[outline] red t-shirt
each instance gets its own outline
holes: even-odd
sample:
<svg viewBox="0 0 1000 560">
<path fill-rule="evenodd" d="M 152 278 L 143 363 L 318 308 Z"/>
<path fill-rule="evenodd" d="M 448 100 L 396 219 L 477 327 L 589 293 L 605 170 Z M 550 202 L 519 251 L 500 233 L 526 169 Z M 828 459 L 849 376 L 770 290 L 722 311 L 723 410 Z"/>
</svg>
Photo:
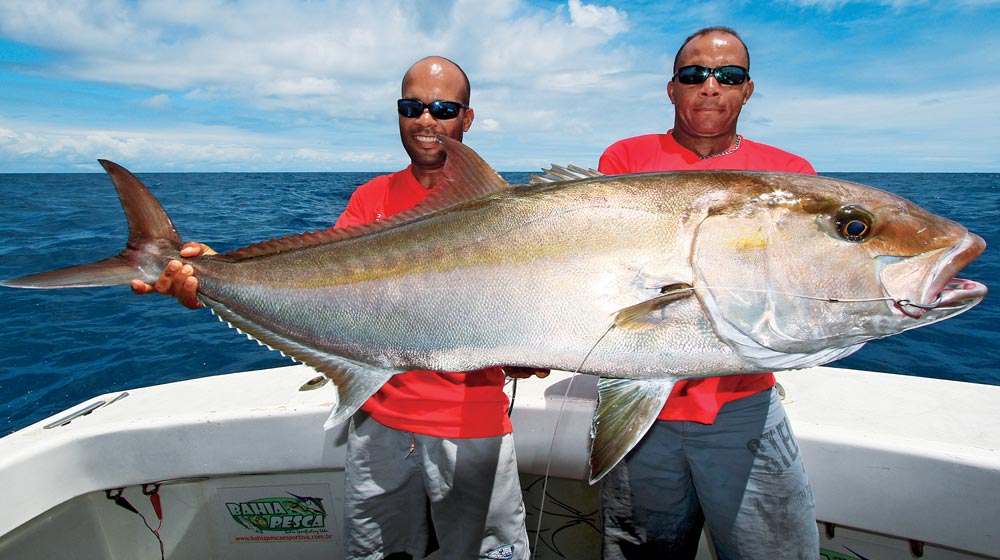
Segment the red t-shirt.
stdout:
<svg viewBox="0 0 1000 560">
<path fill-rule="evenodd" d="M 803 158 L 770 146 L 741 138 L 739 148 L 729 154 L 704 159 L 678 144 L 669 131 L 667 134 L 648 134 L 618 141 L 606 149 L 599 160 L 599 171 L 607 175 L 662 171 L 713 170 L 753 170 L 791 172 L 817 174 L 812 166 Z M 692 421 L 705 424 L 713 423 L 724 404 L 770 388 L 776 383 L 772 373 L 703 378 L 680 381 L 674 387 L 658 419 Z"/>
<path fill-rule="evenodd" d="M 465 373 L 454 373 L 425 370 L 414 370 L 395 375 L 360 408 L 381 424 L 399 430 L 438 437 L 459 438 L 492 437 L 510 433 L 513 427 L 506 412 L 510 402 L 503 390 L 505 375 L 499 366 Z M 380 220 L 411 208 L 421 202 L 430 191 L 419 183 L 409 167 L 402 171 L 377 177 L 358 188 L 352 195 L 346 208 L 335 224 L 334 228 L 344 228 Z"/>
</svg>

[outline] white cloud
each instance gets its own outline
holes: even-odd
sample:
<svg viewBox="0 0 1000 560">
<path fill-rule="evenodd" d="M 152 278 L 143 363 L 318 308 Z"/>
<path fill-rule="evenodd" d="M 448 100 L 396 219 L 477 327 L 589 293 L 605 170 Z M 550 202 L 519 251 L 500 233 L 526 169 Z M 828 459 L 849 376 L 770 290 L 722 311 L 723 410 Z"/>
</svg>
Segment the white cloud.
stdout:
<svg viewBox="0 0 1000 560">
<path fill-rule="evenodd" d="M 259 94 L 272 97 L 288 97 L 329 96 L 337 94 L 341 89 L 335 80 L 310 77 L 301 77 L 293 80 L 278 80 L 273 82 L 258 84 L 256 90 Z"/>
<path fill-rule="evenodd" d="M 370 170 L 374 167 L 389 169 L 402 165 L 400 150 L 361 151 L 353 143 L 366 144 L 368 139 L 342 138 L 340 144 L 324 143 L 322 139 L 304 138 L 297 143 L 294 138 L 250 133 L 235 128 L 181 123 L 170 129 L 100 129 L 67 127 L 41 123 L 12 123 L 0 121 L 0 160 L 21 171 L 58 171 L 67 163 L 80 164 L 98 171 L 96 159 L 108 159 L 142 171 L 175 170 L 203 170 L 210 167 L 232 170 Z"/>
<path fill-rule="evenodd" d="M 501 129 L 500 122 L 495 119 L 488 119 L 481 119 L 476 121 L 477 130 L 486 131 L 486 132 L 497 131 Z"/>
<path fill-rule="evenodd" d="M 961 162 L 961 167 L 971 171 L 1000 168 L 1000 156 L 994 148 L 1000 141 L 1000 133 L 982 126 L 982 122 L 1000 121 L 1000 109 L 994 101 L 1000 97 L 1000 84 L 975 89 L 926 91 L 916 93 L 878 92 L 833 94 L 815 90 L 785 89 L 780 99 L 768 97 L 753 98 L 744 111 L 741 121 L 743 133 L 806 155 L 817 168 L 837 171 L 864 161 L 862 170 L 917 171 L 936 168 L 935 160 Z"/>
<path fill-rule="evenodd" d="M 921 28 L 910 20 L 898 30 L 883 25 L 877 38 L 856 22 L 871 11 L 839 0 L 803 0 L 777 7 L 712 2 L 681 6 L 596 0 L 532 1 L 338 0 L 11 0 L 0 3 L 0 38 L 38 48 L 39 57 L 4 70 L 56 85 L 52 91 L 82 91 L 80 103 L 53 103 L 60 113 L 38 101 L 0 91 L 0 101 L 16 108 L 0 119 L 0 161 L 75 161 L 130 154 L 156 165 L 211 165 L 210 153 L 232 168 L 287 165 L 302 169 L 386 169 L 405 162 L 395 129 L 394 104 L 404 70 L 419 57 L 439 53 L 460 63 L 472 79 L 476 121 L 467 137 L 472 146 L 487 148 L 495 168 L 533 169 L 539 161 L 593 166 L 602 148 L 620 137 L 669 129 L 674 115 L 665 94 L 666 74 L 674 49 L 689 32 L 709 23 L 730 23 L 750 38 L 758 61 L 758 91 L 740 123 L 747 135 L 830 161 L 916 138 L 932 138 L 945 158 L 969 145 L 998 145 L 997 134 L 979 123 L 997 120 L 995 79 L 987 73 L 950 74 L 946 89 L 933 94 L 934 80 L 922 82 L 920 93 L 907 93 L 914 59 L 928 75 L 943 75 L 957 57 L 986 64 L 997 56 L 986 43 L 958 40 L 957 27 Z M 802 25 L 786 26 L 756 13 L 787 11 L 790 4 L 801 6 Z M 874 58 L 870 53 L 897 37 L 919 38 L 921 33 L 947 44 L 915 39 L 905 53 L 887 47 Z M 893 7 L 942 16 L 940 7 L 887 1 Z M 974 146 L 965 149 L 984 162 L 997 159 Z M 121 104 L 132 104 L 151 111 L 119 111 Z M 917 54 L 913 45 L 932 45 Z"/>
<path fill-rule="evenodd" d="M 169 95 L 165 94 L 158 94 L 141 101 L 140 105 L 145 108 L 160 111 L 165 110 L 171 107 L 172 103 Z"/>
<path fill-rule="evenodd" d="M 575 0 L 551 12 L 513 1 L 484 4 L 470 1 L 434 4 L 434 19 L 425 26 L 414 20 L 414 10 L 391 0 L 305 2 L 294 0 L 247 0 L 239 2 L 184 2 L 111 0 L 65 3 L 45 0 L 0 3 L 0 33 L 12 39 L 60 53 L 52 64 L 38 70 L 52 77 L 143 87 L 195 98 L 210 91 L 213 96 L 256 107 L 315 111 L 319 105 L 330 115 L 381 110 L 386 102 L 371 95 L 372 91 L 393 98 L 404 69 L 422 55 L 439 53 L 457 60 L 474 78 L 532 85 L 558 84 L 564 90 L 566 77 L 573 77 L 578 90 L 602 85 L 593 68 L 614 71 L 628 66 L 625 54 L 606 47 L 610 37 L 627 29 L 627 15 L 619 10 Z M 349 109 L 335 103 L 316 104 L 317 98 L 339 96 L 353 99 Z M 570 21 L 562 18 L 567 5 Z"/>
<path fill-rule="evenodd" d="M 611 6 L 602 7 L 592 4 L 584 4 L 579 0 L 569 0 L 569 9 L 572 25 L 580 29 L 597 29 L 609 35 L 614 35 L 628 30 L 627 18 L 626 14 Z"/>
<path fill-rule="evenodd" d="M 33 70 L 52 79 L 76 80 L 154 91 L 137 103 L 147 109 L 186 111 L 182 118 L 196 118 L 198 107 L 209 107 L 203 117 L 218 122 L 226 118 L 213 108 L 242 113 L 251 121 L 261 121 L 251 113 L 262 110 L 269 120 L 289 124 L 300 120 L 324 123 L 336 132 L 353 121 L 374 123 L 391 114 L 403 71 L 416 59 L 429 54 L 442 54 L 460 63 L 473 80 L 473 103 L 480 119 L 473 130 L 498 134 L 515 128 L 576 132 L 589 129 L 592 116 L 579 115 L 586 108 L 569 105 L 560 97 L 621 88 L 620 82 L 607 76 L 630 67 L 630 52 L 609 45 L 610 38 L 628 29 L 627 14 L 615 8 L 576 0 L 548 9 L 513 0 L 485 3 L 464 0 L 434 4 L 433 17 L 418 3 L 415 8 L 393 0 L 308 2 L 297 0 L 187 1 L 182 2 L 113 0 L 66 3 L 49 0 L 0 2 L 0 35 L 58 54 Z M 57 152 L 86 151 L 82 130 L 71 135 Z M 381 129 L 388 152 L 399 148 L 393 134 Z M 151 129 L 146 137 L 162 143 L 168 142 Z M 126 115 L 115 115 L 114 124 L 127 125 Z M 200 139 L 218 147 L 228 140 Z M 292 148 L 302 141 L 297 137 L 286 137 Z"/>
</svg>

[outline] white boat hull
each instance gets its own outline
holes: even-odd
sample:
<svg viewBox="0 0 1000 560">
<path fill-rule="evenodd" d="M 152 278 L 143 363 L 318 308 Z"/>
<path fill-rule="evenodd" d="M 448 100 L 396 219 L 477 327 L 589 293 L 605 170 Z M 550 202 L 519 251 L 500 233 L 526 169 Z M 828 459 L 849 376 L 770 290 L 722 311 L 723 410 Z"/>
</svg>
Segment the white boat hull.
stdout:
<svg viewBox="0 0 1000 560">
<path fill-rule="evenodd" d="M 335 397 L 331 385 L 307 392 L 297 389 L 316 374 L 302 366 L 291 367 L 233 374 L 129 391 L 128 395 L 59 427 L 43 428 L 53 417 L 0 440 L 0 558 L 69 558 L 80 560 L 115 558 L 160 558 L 159 541 L 136 514 L 108 499 L 106 490 L 118 491 L 156 529 L 160 522 L 147 491 L 157 491 L 163 518 L 159 533 L 168 559 L 340 558 L 345 430 L 321 428 Z M 813 487 L 824 554 L 827 559 L 873 559 L 958 559 L 995 557 L 1000 551 L 1000 387 L 826 368 L 778 374 Z M 519 381 L 512 417 L 530 534 L 535 536 L 541 506 L 545 511 L 537 543 L 537 558 L 601 558 L 597 489 L 585 483 L 588 440 L 595 395 L 595 378 L 577 376 L 566 399 L 570 375 L 556 372 L 549 379 Z M 551 467 L 544 506 L 542 486 L 551 454 Z M 712 558 L 710 547 L 704 542 L 699 558 Z M 302 498 L 320 498 L 321 511 Z M 94 398 L 109 403 L 119 393 Z"/>
</svg>

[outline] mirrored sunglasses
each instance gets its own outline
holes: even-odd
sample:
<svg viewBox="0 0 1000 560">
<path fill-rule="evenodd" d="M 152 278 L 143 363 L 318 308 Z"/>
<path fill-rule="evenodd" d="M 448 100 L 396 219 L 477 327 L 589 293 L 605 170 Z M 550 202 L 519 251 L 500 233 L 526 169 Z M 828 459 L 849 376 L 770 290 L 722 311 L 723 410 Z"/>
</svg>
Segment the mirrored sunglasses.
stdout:
<svg viewBox="0 0 1000 560">
<path fill-rule="evenodd" d="M 441 120 L 448 120 L 456 118 L 459 114 L 460 110 L 469 108 L 468 106 L 457 102 L 447 101 L 434 101 L 428 104 L 416 99 L 398 99 L 397 104 L 398 112 L 401 116 L 409 118 L 417 118 L 421 116 L 426 108 L 434 119 Z"/>
<path fill-rule="evenodd" d="M 720 84 L 727 85 L 738 85 L 743 83 L 749 79 L 748 69 L 734 65 L 728 65 L 712 68 L 696 65 L 681 67 L 672 78 L 683 84 L 693 85 L 702 83 L 707 80 L 710 75 L 713 75 Z"/>
</svg>

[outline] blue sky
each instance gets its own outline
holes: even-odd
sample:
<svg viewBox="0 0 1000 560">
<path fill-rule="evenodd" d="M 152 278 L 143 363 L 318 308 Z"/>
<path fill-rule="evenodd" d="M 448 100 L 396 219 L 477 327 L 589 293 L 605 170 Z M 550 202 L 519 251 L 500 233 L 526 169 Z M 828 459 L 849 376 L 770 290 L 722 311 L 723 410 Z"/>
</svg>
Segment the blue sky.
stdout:
<svg viewBox="0 0 1000 560">
<path fill-rule="evenodd" d="M 700 27 L 722 24 L 737 28 L 749 45 L 756 90 L 739 123 L 742 135 L 806 156 L 819 171 L 1000 171 L 1000 1 L 949 2 L 794 0 L 769 2 L 569 1 L 203 0 L 24 0 L 0 1 L 0 173 L 100 171 L 95 159 L 112 159 L 136 171 L 393 171 L 408 163 L 399 142 L 394 104 L 404 70 L 422 55 L 441 54 L 460 63 L 472 79 L 476 121 L 465 140 L 497 169 L 531 171 L 553 163 L 595 166 L 601 150 L 618 138 L 670 129 L 674 115 L 664 92 L 674 54 L 685 37 Z"/>
</svg>

